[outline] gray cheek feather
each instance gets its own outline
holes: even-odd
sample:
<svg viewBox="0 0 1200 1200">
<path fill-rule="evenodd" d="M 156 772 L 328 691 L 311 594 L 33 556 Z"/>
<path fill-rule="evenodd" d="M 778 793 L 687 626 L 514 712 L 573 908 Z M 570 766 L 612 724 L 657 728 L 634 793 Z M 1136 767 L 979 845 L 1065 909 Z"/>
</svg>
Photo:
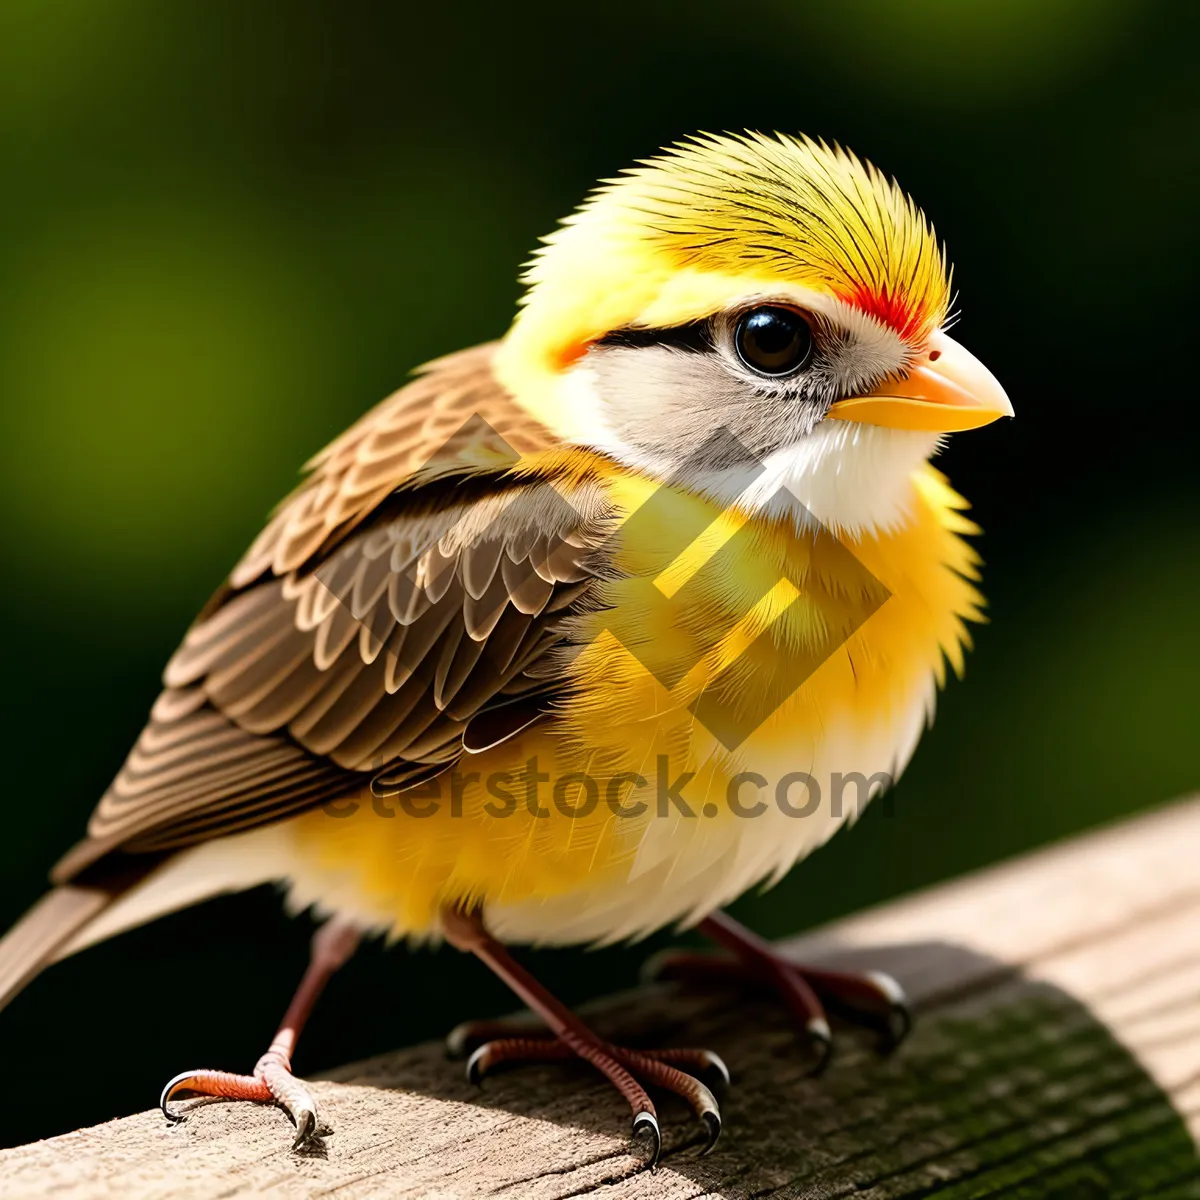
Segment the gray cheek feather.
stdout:
<svg viewBox="0 0 1200 1200">
<path fill-rule="evenodd" d="M 827 320 L 818 324 L 821 349 L 819 366 L 823 374 L 823 384 L 831 390 L 831 401 L 861 393 L 888 376 L 907 367 L 909 360 L 909 350 L 899 338 L 887 331 L 874 331 L 874 337 L 856 339 Z"/>
<path fill-rule="evenodd" d="M 719 351 L 699 352 L 663 346 L 639 347 L 595 347 L 586 359 L 607 425 L 624 444 L 653 457 L 670 461 L 688 457 L 706 443 L 714 447 L 714 460 L 707 465 L 717 469 L 734 465 L 734 444 L 717 436 L 724 429 L 751 455 L 759 458 L 810 433 L 837 395 L 831 378 L 823 378 L 820 366 L 806 374 L 803 388 L 754 380 L 739 375 Z"/>
</svg>

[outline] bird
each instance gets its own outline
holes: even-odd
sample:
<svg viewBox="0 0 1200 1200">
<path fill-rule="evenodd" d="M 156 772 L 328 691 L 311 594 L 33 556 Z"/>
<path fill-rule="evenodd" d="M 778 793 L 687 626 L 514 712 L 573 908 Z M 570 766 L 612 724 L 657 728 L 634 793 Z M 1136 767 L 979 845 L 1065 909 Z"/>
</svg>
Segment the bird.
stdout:
<svg viewBox="0 0 1200 1200">
<path fill-rule="evenodd" d="M 291 1068 L 298 1038 L 325 984 L 365 936 L 449 943 L 494 970 L 530 1011 L 517 1022 L 473 1022 L 450 1035 L 476 1081 L 503 1064 L 581 1059 L 615 1086 L 655 1163 L 663 1141 L 652 1092 L 677 1094 L 704 1126 L 706 1152 L 722 1129 L 718 1095 L 729 1071 L 711 1049 L 628 1047 L 601 1037 L 542 985 L 521 959 L 521 946 L 628 942 L 668 926 L 701 929 L 725 952 L 668 956 L 659 973 L 698 981 L 739 978 L 776 990 L 821 1066 L 832 1046 L 826 1008 L 846 1009 L 896 1043 L 908 1025 L 900 986 L 882 972 L 845 973 L 792 962 L 721 910 L 752 885 L 776 882 L 899 777 L 928 725 L 948 671 L 959 673 L 984 604 L 969 506 L 931 462 L 948 437 L 1014 414 L 996 376 L 949 334 L 954 296 L 948 255 L 929 220 L 895 180 L 839 144 L 795 134 L 699 134 L 669 146 L 599 184 L 532 254 L 515 318 L 502 339 L 433 361 L 320 452 L 194 621 L 169 662 L 146 725 L 77 844 L 52 868 L 50 889 L 0 941 L 0 1006 L 56 960 L 184 906 L 269 882 L 284 886 L 288 910 L 318 916 L 308 968 L 271 1044 L 249 1074 L 206 1068 L 176 1074 L 159 1101 L 168 1120 L 183 1120 L 188 1096 L 275 1103 L 292 1118 L 297 1148 L 326 1131 L 310 1090 Z"/>
</svg>

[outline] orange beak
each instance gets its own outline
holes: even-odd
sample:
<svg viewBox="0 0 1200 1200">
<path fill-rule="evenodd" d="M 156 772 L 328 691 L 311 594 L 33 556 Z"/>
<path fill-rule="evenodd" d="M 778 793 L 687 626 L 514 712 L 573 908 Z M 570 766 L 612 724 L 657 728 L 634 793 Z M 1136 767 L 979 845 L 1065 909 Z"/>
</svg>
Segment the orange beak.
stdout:
<svg viewBox="0 0 1200 1200">
<path fill-rule="evenodd" d="M 887 381 L 863 395 L 835 402 L 827 415 L 832 418 L 903 429 L 950 433 L 981 427 L 1001 417 L 1014 415 L 1012 404 L 996 378 L 976 357 L 940 330 L 932 335 L 924 352 L 905 380 Z"/>
</svg>

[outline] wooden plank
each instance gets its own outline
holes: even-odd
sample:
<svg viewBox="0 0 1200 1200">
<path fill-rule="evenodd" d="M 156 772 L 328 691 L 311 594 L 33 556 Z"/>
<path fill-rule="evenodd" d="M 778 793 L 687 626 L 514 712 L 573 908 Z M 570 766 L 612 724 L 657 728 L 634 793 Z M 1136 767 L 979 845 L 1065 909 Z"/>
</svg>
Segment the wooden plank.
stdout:
<svg viewBox="0 0 1200 1200">
<path fill-rule="evenodd" d="M 647 1173 L 629 1144 L 619 1101 L 584 1071 L 539 1068 L 490 1079 L 481 1092 L 468 1087 L 437 1045 L 417 1046 L 343 1069 L 315 1088 L 334 1132 L 317 1153 L 291 1154 L 286 1118 L 275 1109 L 211 1104 L 170 1130 L 153 1111 L 0 1154 L 0 1191 L 4 1196 L 123 1197 L 499 1197 L 559 1200 L 583 1195 L 611 1200 L 793 1197 L 916 1200 L 920 1197 L 1075 1200 L 1200 1200 L 1200 800 L 1192 800 L 832 925 L 787 945 L 800 958 L 878 966 L 899 976 L 917 1001 L 919 1025 L 899 1055 L 881 1060 L 864 1033 L 840 1029 L 836 1063 L 822 1080 L 809 1080 L 786 1019 L 770 1001 L 729 993 L 699 997 L 665 986 L 609 998 L 591 1010 L 596 1025 L 623 1038 L 710 1045 L 728 1059 L 736 1078 L 723 1104 L 727 1130 L 714 1156 L 697 1158 L 698 1134 L 684 1114 L 664 1102 L 665 1150 L 661 1169 Z"/>
</svg>

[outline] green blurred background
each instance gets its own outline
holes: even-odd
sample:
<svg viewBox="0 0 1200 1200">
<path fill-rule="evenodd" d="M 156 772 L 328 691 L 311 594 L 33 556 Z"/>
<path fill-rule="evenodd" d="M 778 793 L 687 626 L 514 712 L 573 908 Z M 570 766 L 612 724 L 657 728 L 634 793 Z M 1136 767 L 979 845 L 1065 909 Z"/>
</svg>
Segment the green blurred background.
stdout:
<svg viewBox="0 0 1200 1200">
<path fill-rule="evenodd" d="M 992 619 L 888 809 L 881 805 L 770 893 L 743 900 L 740 915 L 778 936 L 1180 794 L 1197 783 L 1195 676 L 1200 657 L 1200 501 L 1192 413 L 1200 148 L 1194 51 L 1200 7 L 1140 0 L 943 0 L 650 4 L 292 5 L 279 0 L 8 0 L 0 9 L 0 502 L 3 506 L 4 825 L 0 851 L 0 925 L 38 896 L 47 867 L 70 844 L 137 733 L 176 639 L 310 454 L 428 358 L 501 334 L 512 314 L 519 263 L 594 180 L 695 129 L 800 130 L 842 140 L 895 174 L 934 218 L 956 261 L 964 342 L 994 368 L 1015 400 L 1020 419 L 958 438 L 941 460 L 982 521 Z M 247 1070 L 266 1044 L 305 960 L 308 922 L 287 922 L 265 889 L 170 918 L 50 970 L 0 1017 L 1 1141 L 15 1143 L 148 1106 L 171 1073 L 200 1064 Z M 512 1007 L 502 987 L 457 955 L 370 948 L 336 980 L 297 1056 L 301 1073 L 440 1033 L 462 1018 Z M 538 954 L 538 969 L 572 1001 L 634 980 L 644 949 Z"/>
</svg>

